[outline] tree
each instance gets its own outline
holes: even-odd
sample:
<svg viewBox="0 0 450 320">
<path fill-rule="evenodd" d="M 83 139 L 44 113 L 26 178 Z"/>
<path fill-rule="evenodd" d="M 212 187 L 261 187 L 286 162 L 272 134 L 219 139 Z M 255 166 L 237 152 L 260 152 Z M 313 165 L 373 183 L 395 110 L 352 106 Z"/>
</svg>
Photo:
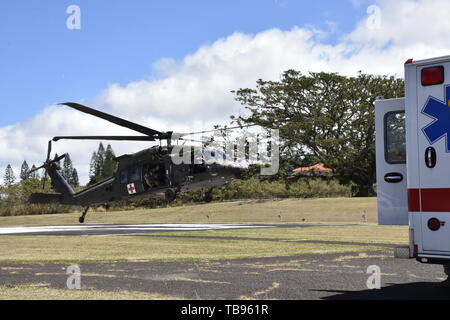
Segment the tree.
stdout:
<svg viewBox="0 0 450 320">
<path fill-rule="evenodd" d="M 347 77 L 332 73 L 311 73 L 305 76 L 298 71 L 290 70 L 283 73 L 280 81 L 268 81 L 258 80 L 256 89 L 240 89 L 234 92 L 237 100 L 251 112 L 248 116 L 230 117 L 240 124 L 256 124 L 273 129 L 279 129 L 280 137 L 280 160 L 293 159 L 300 162 L 308 156 L 319 161 L 332 170 L 341 183 L 346 184 L 352 183 L 356 185 L 355 194 L 362 196 L 373 194 L 373 185 L 375 181 L 375 145 L 374 102 L 378 97 L 391 98 L 404 96 L 404 80 L 393 77 L 368 75 L 360 73 L 355 77 Z"/>
<path fill-rule="evenodd" d="M 74 167 L 72 161 L 70 157 L 70 154 L 67 153 L 65 158 L 64 159 L 63 166 L 61 171 L 61 175 L 65 178 L 68 183 L 73 186 L 79 186 L 79 180 L 77 171 Z"/>
<path fill-rule="evenodd" d="M 62 177 L 64 177 L 69 184 L 72 179 L 72 175 L 74 168 L 69 154 L 67 153 L 64 159 L 64 160 L 61 172 Z"/>
<path fill-rule="evenodd" d="M 96 177 L 103 177 L 103 173 L 105 157 L 105 150 L 103 145 L 101 141 L 99 144 L 99 147 L 97 153 L 95 169 L 95 173 Z"/>
<path fill-rule="evenodd" d="M 4 186 L 7 188 L 11 187 L 15 182 L 15 176 L 12 168 L 10 164 L 8 164 L 5 171 L 4 180 Z"/>
<path fill-rule="evenodd" d="M 28 179 L 29 179 L 30 175 L 29 170 L 30 170 L 28 165 L 26 161 L 25 160 L 22 164 L 21 168 L 20 177 L 21 180 L 24 181 Z"/>
<path fill-rule="evenodd" d="M 109 143 L 105 152 L 105 156 L 103 166 L 103 172 L 102 177 L 105 178 L 112 176 L 113 176 L 116 170 L 117 165 L 115 160 L 114 160 L 116 156 L 110 144 Z"/>
<path fill-rule="evenodd" d="M 32 169 L 30 170 L 34 172 L 31 172 L 29 175 L 29 179 L 34 179 L 39 180 L 40 178 L 38 171 L 34 171 L 32 170 L 35 170 L 37 167 L 33 164 L 31 168 Z"/>
<path fill-rule="evenodd" d="M 115 156 L 112 146 L 108 145 L 106 151 L 101 141 L 99 144 L 98 150 L 92 154 L 90 165 L 90 170 L 89 175 L 90 179 L 89 186 L 104 179 L 114 174 L 116 169 L 116 164 L 114 160 Z"/>
<path fill-rule="evenodd" d="M 78 187 L 79 185 L 79 179 L 78 174 L 76 169 L 74 168 L 72 172 L 72 176 L 71 185 L 75 187 Z"/>
<path fill-rule="evenodd" d="M 93 181 L 95 179 L 96 175 L 97 156 L 97 155 L 96 151 L 95 153 L 94 151 L 91 157 L 90 166 L 89 175 L 90 181 Z"/>
</svg>

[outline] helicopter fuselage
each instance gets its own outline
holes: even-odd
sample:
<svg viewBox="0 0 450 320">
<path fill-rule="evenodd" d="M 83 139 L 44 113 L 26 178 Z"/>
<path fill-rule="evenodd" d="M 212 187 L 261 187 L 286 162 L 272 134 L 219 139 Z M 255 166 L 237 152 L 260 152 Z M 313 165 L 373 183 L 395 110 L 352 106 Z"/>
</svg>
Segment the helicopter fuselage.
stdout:
<svg viewBox="0 0 450 320">
<path fill-rule="evenodd" d="M 166 195 L 168 190 L 174 194 L 181 192 L 199 189 L 216 187 L 224 185 L 239 177 L 242 171 L 237 163 L 230 161 L 220 161 L 223 159 L 206 159 L 203 152 L 197 153 L 195 147 L 188 147 L 188 155 L 184 158 L 192 160 L 185 163 L 175 164 L 173 160 L 173 147 L 164 147 L 157 146 L 132 154 L 116 157 L 117 165 L 116 173 L 111 177 L 97 183 L 79 192 L 75 193 L 60 174 L 56 166 L 51 166 L 48 171 L 56 193 L 52 194 L 34 193 L 30 199 L 30 203 L 58 203 L 67 205 L 92 206 L 104 205 L 111 202 L 129 199 Z"/>
<path fill-rule="evenodd" d="M 29 202 L 39 204 L 54 203 L 84 206 L 85 210 L 79 220 L 82 223 L 90 206 L 106 205 L 114 201 L 125 200 L 131 198 L 157 196 L 163 194 L 168 202 L 174 200 L 178 192 L 207 188 L 204 199 L 207 203 L 212 200 L 212 188 L 224 185 L 241 175 L 242 171 L 238 163 L 228 160 L 222 151 L 209 150 L 209 157 L 203 150 L 193 146 L 184 146 L 180 149 L 178 145 L 172 146 L 172 141 L 190 141 L 199 142 L 206 146 L 206 141 L 197 141 L 185 137 L 212 131 L 207 131 L 184 133 L 176 133 L 172 131 L 162 132 L 77 103 L 67 102 L 61 104 L 84 113 L 91 115 L 139 133 L 139 136 L 58 136 L 49 141 L 46 160 L 43 165 L 33 170 L 45 169 L 44 183 L 49 175 L 56 193 L 35 193 L 30 196 Z M 126 155 L 116 158 L 117 164 L 117 171 L 113 176 L 76 193 L 59 172 L 58 162 L 66 156 L 56 156 L 52 161 L 51 156 L 52 143 L 60 140 L 87 140 L 146 141 L 167 141 L 167 146 L 155 146 L 133 154 Z M 219 131 L 215 128 L 212 132 Z"/>
</svg>

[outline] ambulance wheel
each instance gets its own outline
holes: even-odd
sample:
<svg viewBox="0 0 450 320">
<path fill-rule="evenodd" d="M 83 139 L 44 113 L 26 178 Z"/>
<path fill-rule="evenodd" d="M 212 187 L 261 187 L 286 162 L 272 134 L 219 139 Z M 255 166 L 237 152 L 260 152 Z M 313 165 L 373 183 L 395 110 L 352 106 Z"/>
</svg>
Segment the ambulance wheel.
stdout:
<svg viewBox="0 0 450 320">
<path fill-rule="evenodd" d="M 171 188 L 172 189 L 167 189 L 165 193 L 165 198 L 167 202 L 173 202 L 175 199 L 177 194 L 176 190 Z"/>
<path fill-rule="evenodd" d="M 450 264 L 446 264 L 442 266 L 444 267 L 444 272 L 449 278 L 450 276 Z"/>
<path fill-rule="evenodd" d="M 443 265 L 444 269 L 444 273 L 447 275 L 447 279 L 439 283 L 437 283 L 437 286 L 440 287 L 450 288 L 450 266 L 448 263 L 447 265 Z"/>
</svg>

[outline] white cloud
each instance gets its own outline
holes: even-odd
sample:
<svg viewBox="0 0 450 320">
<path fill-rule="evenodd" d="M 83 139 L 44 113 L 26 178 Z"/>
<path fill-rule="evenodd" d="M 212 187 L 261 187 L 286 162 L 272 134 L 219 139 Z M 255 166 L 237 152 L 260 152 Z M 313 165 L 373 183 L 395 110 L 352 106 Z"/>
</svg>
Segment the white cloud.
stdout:
<svg viewBox="0 0 450 320">
<path fill-rule="evenodd" d="M 167 57 L 154 63 L 155 74 L 149 79 L 143 79 L 123 85 L 113 83 L 91 101 L 91 105 L 160 130 L 174 129 L 179 131 L 206 127 L 218 122 L 225 123 L 231 114 L 238 114 L 242 109 L 229 91 L 243 87 L 253 87 L 257 78 L 277 80 L 283 71 L 292 68 L 304 71 L 324 71 L 352 75 L 361 70 L 366 73 L 403 75 L 403 62 L 409 58 L 417 59 L 450 54 L 450 42 L 447 37 L 450 32 L 450 20 L 446 17 L 450 4 L 445 0 L 419 0 L 415 1 L 397 0 L 380 0 L 373 3 L 380 8 L 380 28 L 372 30 L 368 28 L 365 18 L 359 21 L 354 30 L 340 39 L 335 45 L 324 44 L 323 39 L 327 31 L 295 27 L 290 30 L 271 29 L 253 35 L 236 33 L 201 47 L 195 52 L 179 61 Z M 128 130 L 63 107 L 49 106 L 29 121 L 0 128 L 0 168 L 11 162 L 17 169 L 23 160 L 38 164 L 44 160 L 47 140 L 55 135 L 88 134 L 133 134 Z M 89 153 L 95 149 L 98 142 L 59 142 L 55 149 L 58 153 L 69 152 L 82 177 L 82 181 L 86 183 L 89 161 Z M 113 142 L 117 153 L 137 151 L 146 145 L 141 143 L 125 143 Z M 372 4 L 367 2 L 353 0 L 356 6 Z"/>
</svg>

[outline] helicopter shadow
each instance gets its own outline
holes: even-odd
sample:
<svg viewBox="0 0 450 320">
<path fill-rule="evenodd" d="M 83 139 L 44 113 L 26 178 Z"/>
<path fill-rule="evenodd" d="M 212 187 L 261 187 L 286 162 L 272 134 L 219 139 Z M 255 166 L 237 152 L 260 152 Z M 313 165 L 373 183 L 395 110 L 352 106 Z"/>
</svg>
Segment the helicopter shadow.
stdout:
<svg viewBox="0 0 450 320">
<path fill-rule="evenodd" d="M 450 300 L 450 285 L 445 282 L 414 282 L 416 283 L 394 284 L 388 284 L 380 289 L 356 291 L 334 290 L 315 290 L 313 291 L 321 292 L 336 293 L 333 295 L 321 298 L 324 300 Z"/>
</svg>

